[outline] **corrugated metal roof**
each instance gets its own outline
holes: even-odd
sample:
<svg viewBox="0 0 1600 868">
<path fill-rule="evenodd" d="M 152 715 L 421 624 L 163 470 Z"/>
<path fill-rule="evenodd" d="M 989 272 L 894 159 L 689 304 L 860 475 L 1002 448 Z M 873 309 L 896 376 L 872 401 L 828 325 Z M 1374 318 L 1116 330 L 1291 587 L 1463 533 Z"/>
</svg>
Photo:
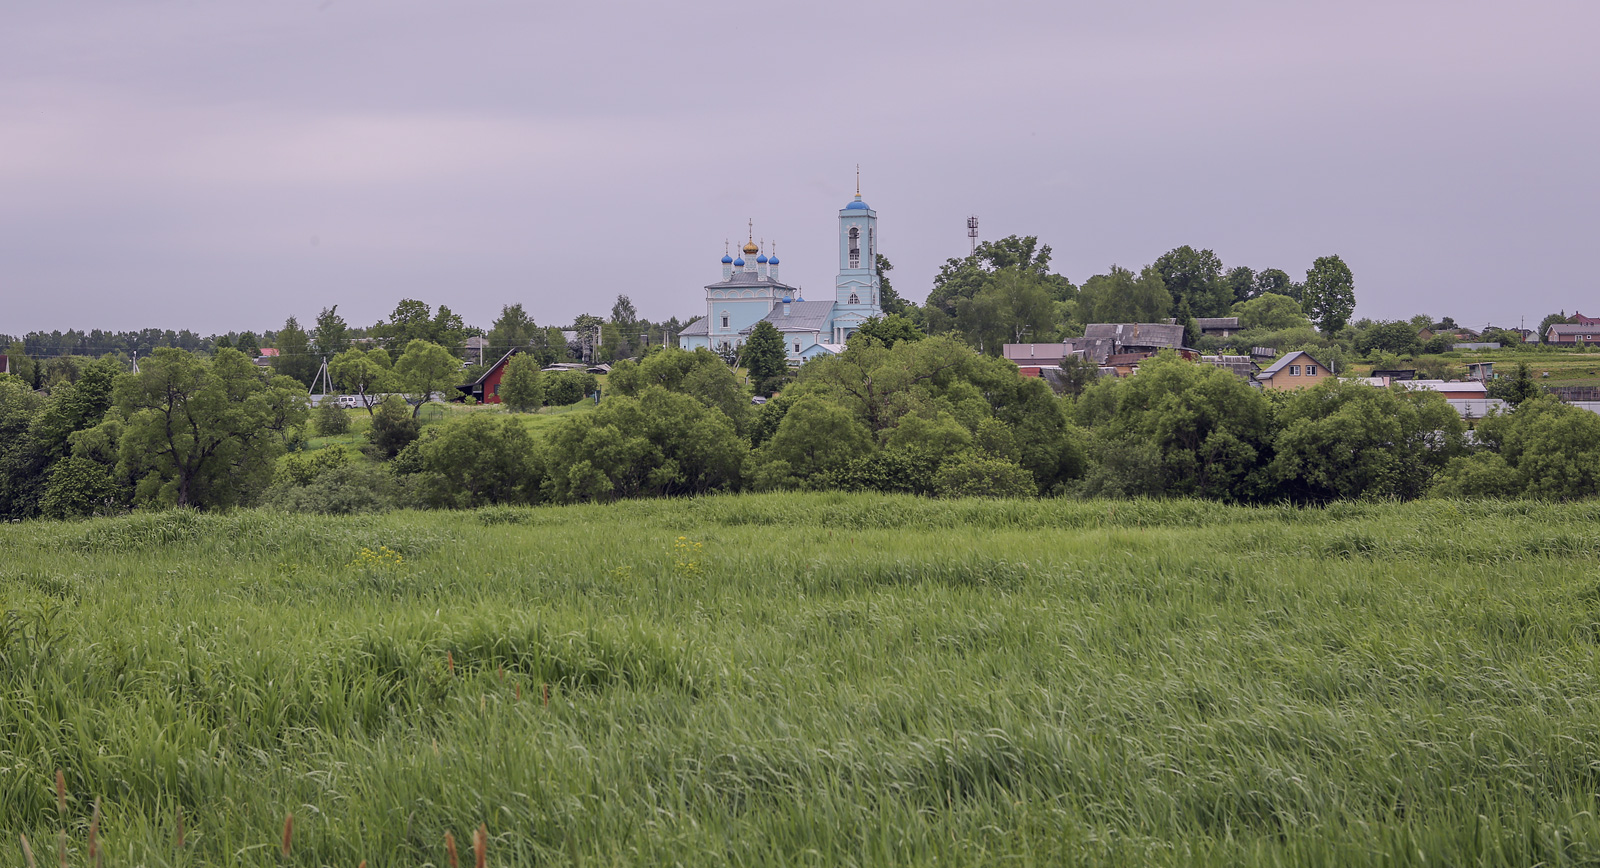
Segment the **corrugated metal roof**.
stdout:
<svg viewBox="0 0 1600 868">
<path fill-rule="evenodd" d="M 707 319 L 702 317 L 686 326 L 678 333 L 679 337 L 690 336 L 709 336 Z"/>
<path fill-rule="evenodd" d="M 832 316 L 834 301 L 796 301 L 787 305 L 789 312 L 785 314 L 785 305 L 779 303 L 763 320 L 771 323 L 781 332 L 819 332 L 827 328 Z M 753 326 L 740 330 L 740 334 L 749 334 Z"/>
<path fill-rule="evenodd" d="M 1145 346 L 1164 348 L 1177 348 L 1183 345 L 1184 329 L 1183 325 L 1160 323 L 1094 323 L 1087 326 L 1084 333 L 1084 338 L 1107 338 L 1116 341 L 1120 347 Z"/>
</svg>

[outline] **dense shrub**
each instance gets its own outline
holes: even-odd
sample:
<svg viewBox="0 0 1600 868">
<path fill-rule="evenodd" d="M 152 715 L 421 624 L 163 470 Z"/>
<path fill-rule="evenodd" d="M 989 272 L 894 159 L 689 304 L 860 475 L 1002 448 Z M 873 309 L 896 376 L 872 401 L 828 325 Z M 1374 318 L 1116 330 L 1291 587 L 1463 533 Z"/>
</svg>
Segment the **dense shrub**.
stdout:
<svg viewBox="0 0 1600 868">
<path fill-rule="evenodd" d="M 560 502 L 614 499 L 628 497 L 685 495 L 737 488 L 747 448 L 724 415 L 691 398 L 654 386 L 645 389 L 638 398 L 614 397 L 605 401 L 595 411 L 565 420 L 549 435 L 547 459 L 550 472 L 544 488 L 551 498 Z"/>
<path fill-rule="evenodd" d="M 582 401 L 588 393 L 592 392 L 595 385 L 594 377 L 584 372 L 566 371 L 550 375 L 545 385 L 543 400 L 545 404 L 555 407 L 572 405 Z"/>
<path fill-rule="evenodd" d="M 1039 493 L 1031 473 L 1010 460 L 976 452 L 968 452 L 946 461 L 940 467 L 934 479 L 934 490 L 942 497 L 999 497 L 1003 498 L 1032 497 Z"/>
<path fill-rule="evenodd" d="M 444 426 L 438 433 L 416 444 L 423 470 L 420 478 L 421 494 L 429 505 L 462 508 L 496 504 L 529 504 L 537 501 L 543 477 L 542 449 L 518 419 L 474 413 Z"/>
<path fill-rule="evenodd" d="M 410 405 L 404 400 L 396 396 L 389 396 L 377 407 L 372 419 L 372 425 L 367 434 L 368 445 L 363 449 L 371 456 L 386 459 L 392 458 L 421 434 L 421 422 L 414 417 Z"/>
<path fill-rule="evenodd" d="M 317 408 L 314 417 L 317 433 L 321 436 L 337 436 L 347 433 L 350 427 L 350 421 L 347 412 L 339 406 L 335 396 L 330 395 L 325 397 Z"/>
</svg>

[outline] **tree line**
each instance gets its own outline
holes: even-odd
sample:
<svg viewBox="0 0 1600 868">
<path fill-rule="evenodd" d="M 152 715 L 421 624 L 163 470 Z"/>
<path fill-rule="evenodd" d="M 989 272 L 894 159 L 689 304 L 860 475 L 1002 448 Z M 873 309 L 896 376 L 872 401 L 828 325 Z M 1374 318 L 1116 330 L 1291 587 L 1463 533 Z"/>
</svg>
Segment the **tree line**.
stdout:
<svg viewBox="0 0 1600 868">
<path fill-rule="evenodd" d="M 1097 380 L 1066 396 L 949 336 L 927 336 L 897 316 L 852 337 L 844 353 L 804 364 L 776 397 L 758 406 L 724 360 L 709 352 L 660 348 L 611 369 L 609 396 L 596 408 L 532 429 L 518 412 L 479 411 L 423 426 L 408 401 L 397 395 L 376 404 L 363 449 L 304 449 L 307 436 L 350 416 L 307 408 L 300 385 L 224 347 L 209 358 L 175 349 L 158 349 L 136 374 L 105 360 L 88 363 L 79 379 L 40 396 L 15 376 L 0 378 L 0 515 L 8 519 L 81 516 L 177 506 L 211 509 L 256 505 L 324 512 L 594 501 L 760 490 L 865 490 L 939 496 L 1056 497 L 1200 497 L 1240 503 L 1322 503 L 1342 499 L 1407 499 L 1427 496 L 1579 498 L 1600 489 L 1600 418 L 1527 389 L 1512 411 L 1480 421 L 1471 441 L 1459 415 L 1436 393 L 1331 381 L 1294 394 L 1257 390 L 1227 371 L 1164 354 L 1146 362 L 1136 378 Z M 510 406 L 534 409 L 564 376 L 541 372 L 531 356 L 506 382 L 526 390 Z M 415 339 L 405 353 L 423 359 L 443 347 Z"/>
</svg>

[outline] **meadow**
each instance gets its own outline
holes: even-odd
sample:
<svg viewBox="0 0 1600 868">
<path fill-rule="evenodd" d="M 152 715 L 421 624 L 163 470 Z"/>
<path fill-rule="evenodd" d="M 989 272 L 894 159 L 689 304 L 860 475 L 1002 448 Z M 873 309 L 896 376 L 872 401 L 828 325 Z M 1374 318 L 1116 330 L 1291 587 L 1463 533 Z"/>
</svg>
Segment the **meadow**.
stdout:
<svg viewBox="0 0 1600 868">
<path fill-rule="evenodd" d="M 1600 504 L 1429 502 L 1250 508 L 1199 502 L 950 501 L 833 492 L 327 518 L 269 512 L 151 512 L 85 522 L 0 524 L 0 864 L 23 865 L 19 835 L 51 866 L 63 832 L 71 865 L 85 865 L 94 802 L 103 865 L 447 865 L 447 831 L 469 862 L 472 831 L 486 828 L 488 865 L 1556 865 L 1600 862 L 1600 574 Z"/>
</svg>

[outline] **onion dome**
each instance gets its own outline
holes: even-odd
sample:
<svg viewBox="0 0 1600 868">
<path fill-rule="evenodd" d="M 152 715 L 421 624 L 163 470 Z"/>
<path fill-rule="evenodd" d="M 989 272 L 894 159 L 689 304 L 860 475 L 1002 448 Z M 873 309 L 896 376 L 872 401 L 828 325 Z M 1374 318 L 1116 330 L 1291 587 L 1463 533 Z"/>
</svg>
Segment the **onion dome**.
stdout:
<svg viewBox="0 0 1600 868">
<path fill-rule="evenodd" d="M 733 258 L 726 254 L 721 259 L 722 264 L 730 264 L 734 262 Z"/>
<path fill-rule="evenodd" d="M 792 298 L 789 296 L 784 296 L 782 299 L 782 303 L 788 304 L 792 302 Z"/>
<path fill-rule="evenodd" d="M 746 264 L 742 257 L 741 258 L 735 259 L 732 264 L 737 267 L 742 267 Z"/>
<path fill-rule="evenodd" d="M 764 254 L 762 254 L 757 257 L 756 262 L 759 264 L 765 264 L 769 262 L 768 257 Z"/>
<path fill-rule="evenodd" d="M 769 265 L 779 265 L 779 260 L 776 255 L 774 255 L 768 259 Z"/>
<path fill-rule="evenodd" d="M 850 203 L 845 206 L 845 210 L 868 210 L 868 206 L 861 198 L 858 193 Z"/>
<path fill-rule="evenodd" d="M 753 255 L 759 253 L 759 248 L 753 240 L 748 242 L 742 249 L 742 252 L 746 255 Z"/>
</svg>

